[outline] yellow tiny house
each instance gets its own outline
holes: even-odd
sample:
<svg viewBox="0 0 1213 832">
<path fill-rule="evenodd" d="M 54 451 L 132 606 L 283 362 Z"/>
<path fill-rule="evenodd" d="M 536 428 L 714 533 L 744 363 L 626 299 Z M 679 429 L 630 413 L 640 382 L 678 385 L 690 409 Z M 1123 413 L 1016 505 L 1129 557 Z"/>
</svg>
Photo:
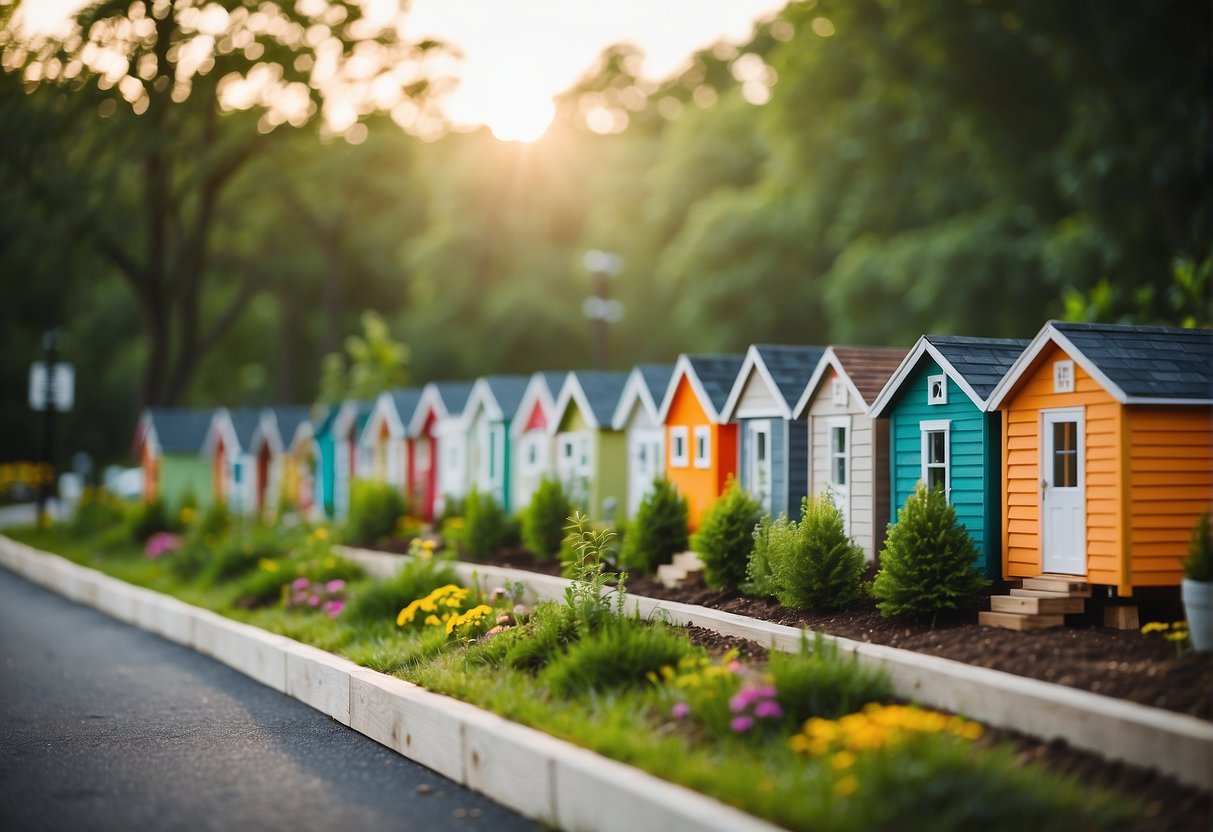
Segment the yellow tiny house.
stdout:
<svg viewBox="0 0 1213 832">
<path fill-rule="evenodd" d="M 1080 576 L 1091 584 L 1114 587 L 1121 595 L 1131 595 L 1135 587 L 1179 585 L 1189 535 L 1200 513 L 1213 502 L 1213 333 L 1201 330 L 1049 322 L 1003 378 L 991 397 L 991 407 L 1002 411 L 1003 486 L 1002 495 L 1003 576 L 1008 579 L 1057 574 Z"/>
</svg>

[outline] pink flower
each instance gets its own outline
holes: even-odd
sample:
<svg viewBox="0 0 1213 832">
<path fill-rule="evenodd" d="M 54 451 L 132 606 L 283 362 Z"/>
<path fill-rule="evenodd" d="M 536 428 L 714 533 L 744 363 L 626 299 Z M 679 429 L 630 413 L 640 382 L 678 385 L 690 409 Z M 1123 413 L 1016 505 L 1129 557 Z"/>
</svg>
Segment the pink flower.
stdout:
<svg viewBox="0 0 1213 832">
<path fill-rule="evenodd" d="M 292 586 L 296 589 L 305 590 L 310 587 L 310 581 L 305 577 L 299 577 L 292 582 Z"/>
<path fill-rule="evenodd" d="M 316 595 L 311 595 L 307 600 L 307 602 L 310 606 L 315 607 L 320 606 L 320 598 Z"/>
<path fill-rule="evenodd" d="M 671 712 L 672 717 L 679 720 L 687 718 L 690 714 L 690 707 L 688 703 L 684 702 L 678 702 L 672 707 Z"/>
<path fill-rule="evenodd" d="M 732 719 L 730 723 L 731 729 L 736 733 L 743 733 L 749 730 L 753 727 L 754 722 L 752 718 L 748 716 L 737 716 Z"/>
<path fill-rule="evenodd" d="M 337 618 L 342 611 L 345 603 L 343 600 L 338 599 L 336 600 L 331 600 L 325 603 L 323 609 L 326 614 L 333 618 Z"/>
<path fill-rule="evenodd" d="M 783 712 L 781 707 L 778 702 L 772 699 L 768 699 L 758 703 L 754 710 L 754 714 L 759 718 L 765 718 L 778 719 L 783 717 Z"/>
<path fill-rule="evenodd" d="M 335 579 L 328 582 L 325 586 L 326 591 L 329 593 L 337 593 L 344 589 L 346 585 L 344 580 L 340 579 Z"/>
<path fill-rule="evenodd" d="M 155 560 L 182 547 L 183 540 L 180 536 L 167 532 L 159 532 L 149 538 L 145 546 L 145 553 L 148 558 Z"/>
</svg>

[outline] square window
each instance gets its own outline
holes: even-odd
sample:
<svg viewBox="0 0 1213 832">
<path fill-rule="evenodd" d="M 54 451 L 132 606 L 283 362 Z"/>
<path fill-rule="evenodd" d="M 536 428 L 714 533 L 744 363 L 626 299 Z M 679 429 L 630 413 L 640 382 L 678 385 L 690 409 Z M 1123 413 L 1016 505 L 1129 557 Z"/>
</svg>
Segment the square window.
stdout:
<svg viewBox="0 0 1213 832">
<path fill-rule="evenodd" d="M 947 403 L 947 379 L 945 374 L 928 376 L 928 405 L 939 405 Z"/>
<path fill-rule="evenodd" d="M 847 402 L 847 391 L 845 382 L 842 378 L 836 377 L 831 380 L 831 404 L 845 406 Z"/>
<path fill-rule="evenodd" d="M 694 466 L 697 468 L 709 468 L 711 464 L 711 430 L 709 426 L 696 426 L 694 430 L 695 448 Z"/>
<path fill-rule="evenodd" d="M 1054 393 L 1068 393 L 1074 391 L 1074 362 L 1071 360 L 1060 360 L 1053 363 L 1053 371 Z"/>
</svg>

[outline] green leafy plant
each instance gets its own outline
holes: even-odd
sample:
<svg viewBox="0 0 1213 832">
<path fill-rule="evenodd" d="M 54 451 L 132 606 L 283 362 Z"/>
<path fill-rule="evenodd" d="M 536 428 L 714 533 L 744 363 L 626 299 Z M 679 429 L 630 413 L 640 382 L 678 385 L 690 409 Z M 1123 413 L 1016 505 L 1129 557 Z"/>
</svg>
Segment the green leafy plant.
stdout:
<svg viewBox="0 0 1213 832">
<path fill-rule="evenodd" d="M 1193 529 L 1190 540 L 1189 553 L 1183 564 L 1184 575 L 1188 580 L 1202 582 L 1213 582 L 1213 539 L 1210 532 L 1210 513 L 1207 509 L 1200 516 L 1197 523 Z"/>
<path fill-rule="evenodd" d="M 129 537 L 133 542 L 142 545 L 153 535 L 160 532 L 176 531 L 177 526 L 169 516 L 169 512 L 163 500 L 158 498 L 149 502 L 142 502 L 137 505 L 128 521 Z"/>
<path fill-rule="evenodd" d="M 465 498 L 463 505 L 463 519 L 464 523 L 459 541 L 463 549 L 474 558 L 483 558 L 509 547 L 517 542 L 517 529 L 514 520 L 506 515 L 503 509 L 491 495 L 472 489 Z"/>
<path fill-rule="evenodd" d="M 619 559 L 621 567 L 647 573 L 653 572 L 659 564 L 671 562 L 672 556 L 688 549 L 688 520 L 689 514 L 687 501 L 668 480 L 661 478 L 653 482 L 653 487 L 641 502 L 635 517 L 630 524 Z"/>
<path fill-rule="evenodd" d="M 279 560 L 290 551 L 290 544 L 277 529 L 260 526 L 254 526 L 222 540 L 214 549 L 201 571 L 199 579 L 204 586 L 213 586 L 240 578 L 257 567 L 261 561 L 266 559 Z"/>
<path fill-rule="evenodd" d="M 351 545 L 358 546 L 370 545 L 382 539 L 390 537 L 396 528 L 399 521 L 406 513 L 406 503 L 399 489 L 389 484 L 362 480 L 356 480 L 351 487 L 349 514 L 342 531 L 342 539 Z"/>
<path fill-rule="evenodd" d="M 855 656 L 841 656 L 836 645 L 817 634 L 813 640 L 802 638 L 801 647 L 798 653 L 771 653 L 770 669 L 780 704 L 791 723 L 797 725 L 811 717 L 834 719 L 858 710 L 866 703 L 887 700 L 892 694 L 891 684 L 885 673 L 859 665 Z"/>
<path fill-rule="evenodd" d="M 540 678 L 553 693 L 559 695 L 576 695 L 638 685 L 646 682 L 648 675 L 664 666 L 676 664 L 693 649 L 686 637 L 660 624 L 645 624 L 635 619 L 620 618 L 592 634 L 584 636 L 552 660 Z"/>
<path fill-rule="evenodd" d="M 92 537 L 106 530 L 123 524 L 126 517 L 125 507 L 122 501 L 103 487 L 94 487 L 90 486 L 83 489 L 68 528 L 69 533 L 77 537 Z"/>
<path fill-rule="evenodd" d="M 571 607 L 551 602 L 545 602 L 537 606 L 525 626 L 513 629 L 479 644 L 469 650 L 469 661 L 496 666 L 504 665 L 513 669 L 534 673 L 540 671 L 580 637 L 576 617 Z"/>
<path fill-rule="evenodd" d="M 781 603 L 792 608 L 827 609 L 842 609 L 860 597 L 865 562 L 862 550 L 846 535 L 842 513 L 827 494 L 802 500 L 802 519 L 798 522 L 779 521 L 770 527 L 766 551 L 772 573 L 772 590 Z"/>
<path fill-rule="evenodd" d="M 753 530 L 753 546 L 747 560 L 746 571 L 746 581 L 740 585 L 741 592 L 752 597 L 766 597 L 774 594 L 773 575 L 770 558 L 770 543 L 773 529 L 777 526 L 785 526 L 789 523 L 786 514 L 781 514 L 777 519 L 772 519 L 770 515 L 763 515 Z"/>
<path fill-rule="evenodd" d="M 947 501 L 942 489 L 928 489 L 921 482 L 899 511 L 897 523 L 890 528 L 884 549 L 881 554 L 881 566 L 871 590 L 883 616 L 936 616 L 939 612 L 966 609 L 975 604 L 977 596 L 989 583 L 974 566 L 977 556 L 975 544 L 963 526 L 957 522 L 955 510 Z"/>
<path fill-rule="evenodd" d="M 545 476 L 541 480 L 528 505 L 521 515 L 521 535 L 523 544 L 540 559 L 549 559 L 559 554 L 565 535 L 564 527 L 568 517 L 573 513 L 574 507 L 559 480 Z"/>
<path fill-rule="evenodd" d="M 724 493 L 709 509 L 704 516 L 699 530 L 692 538 L 692 547 L 699 555 L 704 565 L 705 580 L 708 585 L 715 588 L 736 587 L 745 580 L 749 555 L 754 547 L 754 530 L 763 515 L 762 506 L 746 492 L 735 479 L 731 477 Z"/>
<path fill-rule="evenodd" d="M 572 582 L 565 590 L 565 602 L 573 612 L 578 628 L 584 633 L 597 631 L 613 615 L 622 617 L 626 598 L 626 572 L 612 573 L 604 571 L 604 555 L 615 539 L 615 533 L 610 528 L 594 529 L 588 516 L 576 511 L 565 526 L 577 556 L 573 564 Z M 615 583 L 614 608 L 605 588 Z"/>
</svg>

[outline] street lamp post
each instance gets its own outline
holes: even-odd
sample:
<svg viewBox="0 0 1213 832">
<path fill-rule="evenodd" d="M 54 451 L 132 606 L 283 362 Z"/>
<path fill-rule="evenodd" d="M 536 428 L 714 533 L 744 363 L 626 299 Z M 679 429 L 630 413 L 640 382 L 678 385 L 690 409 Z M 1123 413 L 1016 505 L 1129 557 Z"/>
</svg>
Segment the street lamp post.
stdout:
<svg viewBox="0 0 1213 832">
<path fill-rule="evenodd" d="M 609 283 L 621 270 L 621 259 L 618 254 L 591 249 L 584 257 L 584 265 L 592 279 L 592 294 L 583 301 L 583 314 L 593 322 L 593 364 L 596 369 L 606 369 L 609 363 L 608 350 L 608 325 L 619 321 L 623 314 L 623 306 L 621 302 L 609 298 Z"/>
</svg>

